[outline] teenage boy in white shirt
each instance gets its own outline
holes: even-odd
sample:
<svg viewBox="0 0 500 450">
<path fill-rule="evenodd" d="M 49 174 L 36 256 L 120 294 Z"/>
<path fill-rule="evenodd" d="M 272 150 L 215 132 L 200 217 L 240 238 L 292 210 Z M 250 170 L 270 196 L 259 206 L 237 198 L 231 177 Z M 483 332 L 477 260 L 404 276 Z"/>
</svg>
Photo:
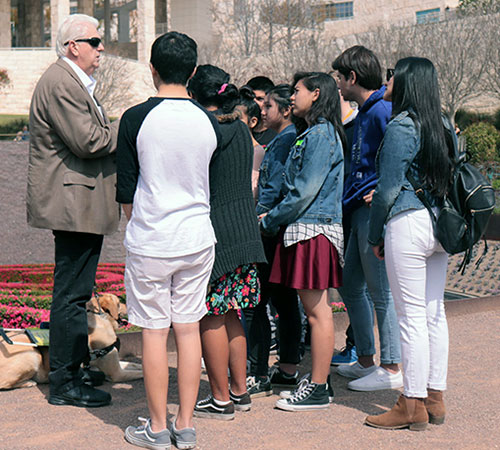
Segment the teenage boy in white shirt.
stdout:
<svg viewBox="0 0 500 450">
<path fill-rule="evenodd" d="M 198 392 L 201 366 L 201 346 L 198 321 L 206 314 L 205 296 L 214 258 L 215 235 L 210 220 L 209 193 L 209 166 L 212 155 L 218 144 L 219 132 L 216 120 L 198 104 L 189 98 L 185 85 L 196 69 L 197 45 L 192 39 L 182 33 L 170 32 L 159 37 L 152 46 L 150 66 L 157 95 L 125 112 L 120 123 L 117 150 L 117 201 L 121 203 L 128 220 L 124 244 L 127 250 L 125 278 L 129 322 L 142 327 L 144 377 L 150 417 L 143 426 L 126 428 L 125 437 L 128 442 L 142 447 L 169 448 L 171 439 L 178 448 L 195 448 L 196 438 L 192 417 Z M 178 356 L 179 413 L 167 428 L 168 361 L 166 349 L 169 329 L 172 323 L 176 339 Z"/>
</svg>

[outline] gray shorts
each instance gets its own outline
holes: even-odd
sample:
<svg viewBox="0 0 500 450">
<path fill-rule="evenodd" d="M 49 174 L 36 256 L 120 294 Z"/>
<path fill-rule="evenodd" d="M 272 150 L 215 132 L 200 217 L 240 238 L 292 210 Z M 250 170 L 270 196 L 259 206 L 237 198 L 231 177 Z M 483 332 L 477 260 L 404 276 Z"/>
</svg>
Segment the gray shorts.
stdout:
<svg viewBox="0 0 500 450">
<path fill-rule="evenodd" d="M 192 323 L 197 322 L 207 313 L 206 302 L 207 287 L 214 260 L 214 245 L 194 254 L 177 257 L 165 258 L 159 258 L 149 257 L 127 252 L 125 272 L 125 281 L 128 319 L 131 324 L 150 329 L 162 329 L 170 327 L 171 323 Z"/>
</svg>

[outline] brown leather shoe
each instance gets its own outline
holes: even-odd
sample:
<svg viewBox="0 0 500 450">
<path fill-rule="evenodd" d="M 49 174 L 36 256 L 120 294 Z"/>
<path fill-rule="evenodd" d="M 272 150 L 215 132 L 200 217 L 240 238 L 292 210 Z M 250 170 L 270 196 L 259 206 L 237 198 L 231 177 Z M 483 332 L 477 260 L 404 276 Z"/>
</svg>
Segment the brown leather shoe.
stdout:
<svg viewBox="0 0 500 450">
<path fill-rule="evenodd" d="M 445 419 L 445 407 L 443 399 L 443 392 L 438 390 L 428 389 L 428 397 L 424 401 L 425 406 L 429 417 L 429 423 L 437 425 L 443 424 Z"/>
<path fill-rule="evenodd" d="M 365 419 L 365 424 L 374 427 L 384 429 L 395 429 L 408 428 L 413 431 L 421 431 L 425 430 L 429 419 L 424 403 L 424 398 L 408 398 L 401 394 L 396 404 L 390 411 L 379 415 L 369 416 Z"/>
</svg>

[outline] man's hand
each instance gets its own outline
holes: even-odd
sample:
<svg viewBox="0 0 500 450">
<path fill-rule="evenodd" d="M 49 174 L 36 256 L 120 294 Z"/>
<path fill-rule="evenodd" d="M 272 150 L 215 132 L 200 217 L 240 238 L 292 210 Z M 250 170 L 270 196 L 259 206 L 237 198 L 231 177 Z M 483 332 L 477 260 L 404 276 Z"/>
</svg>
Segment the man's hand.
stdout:
<svg viewBox="0 0 500 450">
<path fill-rule="evenodd" d="M 368 207 L 370 207 L 373 198 L 373 194 L 375 190 L 371 190 L 369 193 L 364 196 L 363 195 L 363 199 Z"/>
</svg>

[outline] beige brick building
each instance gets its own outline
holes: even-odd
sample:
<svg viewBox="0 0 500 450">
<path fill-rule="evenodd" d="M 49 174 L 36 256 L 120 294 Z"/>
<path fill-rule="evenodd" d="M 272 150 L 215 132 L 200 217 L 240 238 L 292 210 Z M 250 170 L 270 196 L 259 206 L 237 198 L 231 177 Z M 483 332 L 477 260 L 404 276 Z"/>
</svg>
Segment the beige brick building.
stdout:
<svg viewBox="0 0 500 450">
<path fill-rule="evenodd" d="M 262 6 L 272 4 L 272 0 L 104 0 L 100 2 L 93 0 L 0 0 L 0 66 L 7 69 L 12 82 L 9 87 L 0 93 L 0 113 L 27 113 L 32 92 L 37 80 L 49 64 L 57 58 L 52 50 L 60 23 L 69 13 L 80 12 L 100 18 L 105 44 L 110 53 L 117 49 L 139 62 L 128 61 L 131 70 L 137 71 L 140 65 L 143 74 L 138 82 L 136 101 L 142 101 L 150 92 L 144 85 L 146 79 L 149 84 L 147 63 L 149 59 L 150 47 L 156 36 L 168 30 L 175 30 L 187 33 L 203 46 L 212 47 L 212 52 L 216 54 L 221 40 L 233 40 L 233 35 L 225 28 L 217 25 L 216 8 L 222 8 L 225 20 L 231 20 L 252 11 L 254 23 L 262 18 Z M 456 7 L 459 0 L 341 0 L 275 0 L 275 9 L 282 12 L 290 5 L 300 8 L 323 25 L 328 36 L 337 37 L 368 31 L 378 26 L 400 24 L 409 24 L 444 19 L 448 9 Z M 277 32 L 284 32 L 283 16 L 274 24 Z M 265 44 L 259 50 L 265 51 Z"/>
</svg>

